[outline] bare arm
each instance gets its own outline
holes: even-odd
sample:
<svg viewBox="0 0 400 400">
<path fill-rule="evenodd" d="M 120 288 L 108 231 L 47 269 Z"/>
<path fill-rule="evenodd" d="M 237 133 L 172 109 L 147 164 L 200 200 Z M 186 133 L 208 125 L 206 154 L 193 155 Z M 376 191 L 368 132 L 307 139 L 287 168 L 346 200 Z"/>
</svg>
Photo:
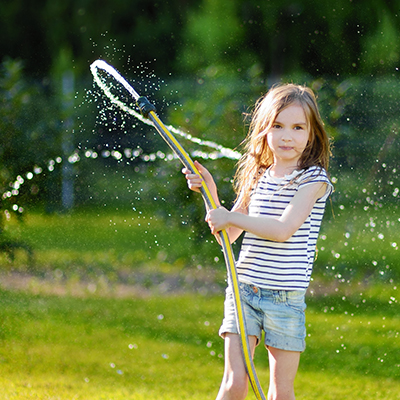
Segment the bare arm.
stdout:
<svg viewBox="0 0 400 400">
<path fill-rule="evenodd" d="M 213 234 L 223 229 L 230 230 L 234 227 L 235 231 L 240 230 L 250 232 L 260 237 L 270 240 L 281 242 L 288 240 L 300 227 L 308 217 L 316 201 L 323 196 L 326 190 L 326 183 L 315 183 L 304 187 L 299 190 L 286 208 L 281 216 L 277 218 L 267 217 L 255 217 L 239 212 L 229 211 L 222 207 L 215 210 L 210 210 L 207 215 L 206 220 L 208 222 Z"/>
</svg>

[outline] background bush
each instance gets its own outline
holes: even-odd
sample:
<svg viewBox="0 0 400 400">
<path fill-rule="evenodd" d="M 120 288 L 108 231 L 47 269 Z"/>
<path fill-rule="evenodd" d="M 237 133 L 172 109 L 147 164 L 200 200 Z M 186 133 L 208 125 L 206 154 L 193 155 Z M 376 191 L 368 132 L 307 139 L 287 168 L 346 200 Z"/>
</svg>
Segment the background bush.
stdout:
<svg viewBox="0 0 400 400">
<path fill-rule="evenodd" d="M 254 1 L 200 0 L 184 4 L 179 1 L 149 4 L 140 0 L 118 2 L 99 7 L 97 2 L 41 1 L 18 3 L 2 2 L 1 22 L 6 40 L 0 41 L 1 72 L 0 81 L 0 154 L 1 228 L 9 235 L 12 214 L 20 218 L 27 212 L 39 209 L 49 213 L 105 207 L 140 211 L 158 218 L 173 227 L 191 226 L 191 236 L 200 242 L 209 234 L 204 222 L 202 199 L 187 190 L 178 160 L 167 161 L 170 150 L 154 130 L 113 107 L 93 83 L 88 66 L 97 58 L 104 58 L 118 69 L 138 90 L 155 104 L 163 121 L 195 137 L 238 150 L 247 130 L 249 114 L 256 100 L 278 81 L 308 84 L 316 92 L 324 121 L 334 145 L 330 172 L 337 189 L 327 210 L 324 236 L 328 237 L 319 256 L 326 273 L 341 275 L 345 272 L 380 270 L 387 279 L 398 269 L 396 260 L 397 208 L 399 187 L 397 154 L 399 150 L 397 112 L 399 105 L 398 67 L 400 54 L 397 38 L 400 29 L 397 10 L 400 2 L 367 1 L 360 5 L 341 0 L 333 5 L 312 1 L 271 1 L 261 5 Z M 180 138 L 185 148 L 211 170 L 219 184 L 220 195 L 228 208 L 234 199 L 232 181 L 236 160 L 224 158 L 214 159 L 213 150 Z"/>
</svg>

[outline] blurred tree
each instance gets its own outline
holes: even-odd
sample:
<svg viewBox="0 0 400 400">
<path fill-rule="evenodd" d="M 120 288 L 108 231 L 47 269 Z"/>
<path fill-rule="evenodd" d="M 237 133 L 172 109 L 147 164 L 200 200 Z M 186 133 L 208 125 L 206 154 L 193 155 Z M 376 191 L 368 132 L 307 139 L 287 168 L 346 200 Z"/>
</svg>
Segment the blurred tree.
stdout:
<svg viewBox="0 0 400 400">
<path fill-rule="evenodd" d="M 338 0 L 334 2 L 320 2 L 313 0 L 274 0 L 263 2 L 252 0 L 233 0 L 228 3 L 224 0 L 203 0 L 201 7 L 191 10 L 187 23 L 184 28 L 186 32 L 182 55 L 178 60 L 183 64 L 187 72 L 204 70 L 212 66 L 229 68 L 233 71 L 246 71 L 253 66 L 261 67 L 264 76 L 280 77 L 287 74 L 304 73 L 314 76 L 327 75 L 347 75 L 359 72 L 369 74 L 378 72 L 383 73 L 391 72 L 399 60 L 398 43 L 394 40 L 400 31 L 399 9 L 400 1 L 366 0 L 362 1 Z"/>
<path fill-rule="evenodd" d="M 194 0 L 189 3 L 183 0 L 174 0 L 150 2 L 146 0 L 117 0 L 112 2 L 101 0 L 74 0 L 70 1 L 54 0 L 30 0 L 10 2 L 6 0 L 0 0 L 0 20 L 3 38 L 0 42 L 0 57 L 7 55 L 13 58 L 20 58 L 25 61 L 27 73 L 41 78 L 48 74 L 62 47 L 70 47 L 77 74 L 88 73 L 88 67 L 95 58 L 111 58 L 118 68 L 122 51 L 124 63 L 128 57 L 132 57 L 135 65 L 157 58 L 162 61 L 157 69 L 160 74 L 170 72 L 181 42 L 182 28 L 185 22 L 187 9 L 196 5 L 199 1 Z"/>
<path fill-rule="evenodd" d="M 228 2 L 221 0 L 203 0 L 201 7 L 192 10 L 189 14 L 184 29 L 186 31 L 182 55 L 178 57 L 177 61 L 185 66 L 188 71 L 195 71 L 200 67 L 208 68 L 208 66 L 219 67 L 223 66 L 228 67 L 231 65 L 235 69 L 235 60 L 240 59 L 242 54 L 241 50 L 244 37 L 244 31 L 241 26 L 241 22 L 237 12 L 237 2 L 233 1 Z"/>
<path fill-rule="evenodd" d="M 29 185 L 27 175 L 29 173 L 44 171 L 42 175 L 46 175 L 44 169 L 46 161 L 60 154 L 59 134 L 57 136 L 58 122 L 52 104 L 43 92 L 43 88 L 37 85 L 29 84 L 23 75 L 23 62 L 16 60 L 6 59 L 1 66 L 0 75 L 0 186 L 2 197 L 2 208 L 8 207 L 9 211 L 20 212 L 22 204 L 29 202 L 30 194 L 37 194 L 38 188 L 37 183 Z M 7 197 L 2 193 L 8 193 Z"/>
<path fill-rule="evenodd" d="M 281 78 L 313 84 L 320 97 L 326 97 L 326 120 L 338 133 L 341 165 L 362 162 L 357 132 L 365 121 L 383 121 L 372 117 L 362 96 L 366 93 L 371 101 L 378 87 L 361 88 L 360 80 L 346 79 L 357 74 L 386 76 L 394 73 L 399 62 L 400 52 L 396 38 L 400 32 L 398 9 L 400 0 L 337 0 L 333 3 L 313 0 L 207 0 L 150 2 L 143 0 L 118 0 L 114 2 L 87 0 L 40 0 L 10 1 L 0 0 L 3 39 L 0 43 L 0 56 L 4 61 L 2 96 L 4 107 L 0 113 L 2 132 L 11 132 L 7 156 L 1 158 L 5 186 L 15 178 L 11 175 L 23 173 L 36 162 L 62 155 L 60 120 L 66 121 L 69 116 L 60 114 L 62 90 L 58 89 L 66 70 L 73 70 L 78 91 L 92 86 L 88 65 L 96 58 L 106 58 L 127 76 L 138 71 L 129 71 L 157 57 L 156 76 L 170 75 L 163 94 L 153 85 L 138 91 L 154 100 L 162 115 L 164 103 L 183 105 L 168 109 L 170 121 L 197 136 L 213 139 L 228 147 L 235 147 L 244 138 L 243 114 L 250 111 L 255 101 L 273 82 Z M 159 137 L 149 129 L 136 127 L 134 118 L 115 111 L 100 94 L 92 111 L 85 110 L 72 138 L 70 151 L 74 145 L 83 150 L 92 148 L 100 152 L 103 146 L 118 149 L 141 147 L 145 153 L 161 146 Z M 22 62 L 11 62 L 7 55 L 23 60 L 26 75 L 35 78 L 35 86 L 28 84 L 21 74 Z M 379 142 L 368 148 L 369 154 L 376 154 L 387 134 L 383 132 Z M 99 113 L 106 123 L 93 129 L 92 117 Z M 350 125 L 344 116 L 346 112 L 357 122 L 357 126 Z M 367 127 L 365 137 L 377 138 L 376 133 Z M 140 70 L 137 81 L 151 81 Z M 190 76 L 189 80 L 177 80 L 181 75 Z M 66 114 L 78 111 L 71 107 Z M 385 94 L 396 95 L 385 88 Z M 395 117 L 390 114 L 390 126 Z M 27 152 L 33 145 L 35 152 Z M 355 105 L 363 108 L 356 112 Z M 352 90 L 342 89 L 352 85 Z"/>
<path fill-rule="evenodd" d="M 119 0 L 112 2 L 88 0 L 72 0 L 68 2 L 57 0 L 38 0 L 12 1 L 0 0 L 0 21 L 2 28 L 0 46 L 0 58 L 7 56 L 24 59 L 27 73 L 42 79 L 47 76 L 58 56 L 61 48 L 70 47 L 77 76 L 88 73 L 88 65 L 96 58 L 106 58 L 119 68 L 121 63 L 132 62 L 134 66 L 157 59 L 157 75 L 162 76 L 172 73 L 198 73 L 210 67 L 216 67 L 236 74 L 253 68 L 261 70 L 264 76 L 280 77 L 284 74 L 303 73 L 313 75 L 347 75 L 360 72 L 365 74 L 390 73 L 399 61 L 399 46 L 396 39 L 400 32 L 400 0 L 337 0 L 333 3 L 313 0 L 272 0 L 261 2 L 257 0 L 174 0 L 149 2 L 145 0 Z"/>
<path fill-rule="evenodd" d="M 360 70 L 366 74 L 385 73 L 392 73 L 399 64 L 400 58 L 400 44 L 398 39 L 399 35 L 399 24 L 398 15 L 387 10 L 378 9 L 376 12 L 379 19 L 374 30 L 369 33 L 363 42 L 362 51 L 362 57 L 359 62 L 360 66 Z"/>
<path fill-rule="evenodd" d="M 56 176 L 52 176 L 43 183 L 46 177 L 45 162 L 56 152 L 57 144 L 56 125 L 51 109 L 51 105 L 46 101 L 41 88 L 36 85 L 29 84 L 23 76 L 23 63 L 17 60 L 5 59 L 0 70 L 0 211 L 0 251 L 6 252 L 12 261 L 16 249 L 24 249 L 28 254 L 30 264 L 32 260 L 32 250 L 29 244 L 20 241 L 10 229 L 7 224 L 14 214 L 20 220 L 26 206 L 36 199 L 38 194 L 48 194 L 51 184 Z M 36 175 L 40 175 L 40 178 L 30 181 Z"/>
</svg>

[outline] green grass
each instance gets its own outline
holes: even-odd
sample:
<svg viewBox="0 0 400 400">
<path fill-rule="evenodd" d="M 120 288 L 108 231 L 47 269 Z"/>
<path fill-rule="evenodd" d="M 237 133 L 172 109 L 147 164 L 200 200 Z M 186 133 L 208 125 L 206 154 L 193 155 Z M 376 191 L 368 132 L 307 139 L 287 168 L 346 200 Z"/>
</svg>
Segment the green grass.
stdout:
<svg viewBox="0 0 400 400">
<path fill-rule="evenodd" d="M 208 396 L 212 387 L 217 385 L 218 377 L 214 378 L 214 384 L 210 384 L 210 369 L 217 372 L 222 366 L 221 345 L 208 346 L 216 340 L 215 333 L 219 311 L 218 300 L 189 297 L 136 299 L 132 300 L 96 299 L 82 299 L 34 296 L 19 293 L 1 292 L 1 333 L 0 392 L 14 399 L 29 398 L 80 398 L 84 399 L 123 398 L 139 399 L 144 398 L 187 398 L 197 392 L 193 399 Z M 202 383 L 199 377 L 203 375 L 207 377 Z M 210 351 L 216 351 L 216 355 L 211 355 Z"/>
<path fill-rule="evenodd" d="M 332 206 L 328 203 L 318 242 L 318 257 L 316 261 L 314 270 L 317 274 L 346 280 L 370 278 L 375 281 L 389 282 L 400 278 L 399 251 L 400 222 L 397 204 L 379 204 L 372 206 L 361 200 L 352 204 L 337 202 Z"/>
<path fill-rule="evenodd" d="M 217 335 L 222 313 L 225 272 L 221 252 L 209 235 L 202 242 L 196 238 L 189 224 L 177 225 L 150 212 L 104 208 L 97 210 L 79 210 L 69 214 L 28 213 L 21 225 L 12 220 L 7 224 L 8 234 L 30 243 L 34 249 L 35 263 L 30 265 L 24 252 L 18 252 L 13 264 L 0 254 L 0 399 L 122 399 L 202 399 L 215 397 L 223 371 L 223 342 Z M 302 400 L 349 398 L 383 400 L 400 399 L 400 312 L 396 285 L 398 249 L 394 244 L 398 235 L 398 219 L 391 208 L 370 209 L 367 213 L 362 207 L 350 207 L 344 204 L 334 219 L 327 216 L 321 231 L 320 250 L 308 299 L 307 320 L 307 350 L 302 356 L 296 383 L 296 398 Z M 258 347 L 255 358 L 256 368 L 265 392 L 268 385 L 268 362 L 265 349 Z M 28 276 L 29 280 L 23 291 L 10 290 L 9 279 L 15 272 L 19 279 Z M 136 290 L 127 293 L 121 289 L 121 282 Z"/>
<path fill-rule="evenodd" d="M 223 341 L 216 336 L 222 313 L 222 296 L 185 295 L 165 297 L 152 296 L 144 298 L 120 299 L 93 297 L 80 298 L 37 295 L 2 290 L 0 294 L 0 391 L 2 399 L 194 399 L 215 398 L 223 368 Z M 308 335 L 306 352 L 302 355 L 301 364 L 296 383 L 297 399 L 331 399 L 346 398 L 386 400 L 400 399 L 400 362 L 399 305 L 392 300 L 398 293 L 397 289 L 382 286 L 378 292 L 369 291 L 349 297 L 310 297 L 307 315 Z M 256 352 L 255 363 L 263 388 L 267 392 L 268 364 L 265 350 L 260 346 Z"/>
<path fill-rule="evenodd" d="M 34 249 L 35 265 L 28 266 L 26 256 L 21 250 L 13 264 L 8 263 L 4 254 L 0 254 L 0 266 L 3 270 L 28 271 L 41 275 L 55 272 L 64 279 L 100 279 L 111 283 L 121 281 L 133 284 L 138 283 L 144 286 L 153 286 L 154 277 L 160 275 L 156 282 L 161 282 L 165 274 L 178 273 L 188 268 L 202 269 L 213 274 L 217 271 L 217 281 L 223 282 L 225 270 L 221 249 L 209 233 L 199 238 L 192 227 L 192 223 L 178 224 L 171 218 L 162 217 L 151 211 L 140 213 L 134 210 L 106 208 L 102 209 L 78 210 L 70 214 L 48 214 L 37 212 L 28 212 L 22 224 L 12 220 L 7 226 L 7 231 L 19 240 L 27 241 Z M 318 255 L 314 268 L 314 275 L 335 280 L 354 282 L 365 279 L 387 283 L 400 278 L 400 269 L 398 265 L 400 224 L 396 205 L 364 209 L 363 205 L 354 206 L 337 204 L 332 207 L 336 217 L 331 216 L 332 209 L 328 206 L 318 245 Z M 233 248 L 237 254 L 237 245 Z"/>
<path fill-rule="evenodd" d="M 221 251 L 211 235 L 199 243 L 188 226 L 180 226 L 152 216 L 140 214 L 130 210 L 106 210 L 102 211 L 90 210 L 80 210 L 69 214 L 48 214 L 37 212 L 28 213 L 22 224 L 12 220 L 8 225 L 8 231 L 15 237 L 30 244 L 34 251 L 34 264 L 30 265 L 26 255 L 22 250 L 17 254 L 14 262 L 10 264 L 5 254 L 0 254 L 0 268 L 4 271 L 27 272 L 40 278 L 49 277 L 64 281 L 75 283 L 82 280 L 94 282 L 98 284 L 111 286 L 120 282 L 145 287 L 154 287 L 166 282 L 165 276 L 174 276 L 175 284 L 182 285 L 183 275 L 187 278 L 188 270 L 193 270 L 196 275 L 208 275 L 223 286 L 226 272 Z M 218 267 L 212 271 L 209 266 Z"/>
</svg>

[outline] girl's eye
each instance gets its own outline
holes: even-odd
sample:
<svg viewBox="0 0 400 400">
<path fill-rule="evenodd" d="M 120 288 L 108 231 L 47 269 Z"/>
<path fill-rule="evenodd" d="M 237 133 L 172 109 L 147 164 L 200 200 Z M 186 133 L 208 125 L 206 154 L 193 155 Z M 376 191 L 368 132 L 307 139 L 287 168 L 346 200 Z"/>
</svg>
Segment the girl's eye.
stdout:
<svg viewBox="0 0 400 400">
<path fill-rule="evenodd" d="M 297 130 L 302 130 L 305 129 L 301 126 L 295 126 L 294 129 Z"/>
<path fill-rule="evenodd" d="M 274 124 L 273 127 L 275 129 L 279 129 L 281 126 L 278 124 Z"/>
</svg>

